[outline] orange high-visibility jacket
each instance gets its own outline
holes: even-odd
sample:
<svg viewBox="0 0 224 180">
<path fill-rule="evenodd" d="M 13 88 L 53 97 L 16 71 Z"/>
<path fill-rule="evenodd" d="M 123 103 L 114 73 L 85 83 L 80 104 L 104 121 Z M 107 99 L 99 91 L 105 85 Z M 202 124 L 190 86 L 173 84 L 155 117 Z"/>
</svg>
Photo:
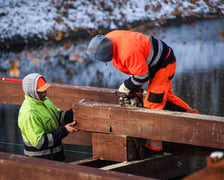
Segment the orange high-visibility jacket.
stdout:
<svg viewBox="0 0 224 180">
<path fill-rule="evenodd" d="M 131 75 L 143 75 L 147 73 L 148 71 L 148 65 L 146 62 L 146 60 L 149 54 L 150 48 L 150 42 L 149 37 L 137 32 L 134 32 L 122 30 L 115 30 L 105 35 L 113 42 L 113 57 L 112 62 L 115 67 L 124 73 Z"/>
<path fill-rule="evenodd" d="M 132 77 L 124 81 L 126 87 L 130 89 L 134 89 L 141 86 L 150 79 L 151 79 L 159 68 L 164 67 L 171 61 L 175 60 L 175 57 L 171 48 L 167 46 L 164 42 L 151 36 L 147 36 L 141 33 L 128 31 L 124 30 L 116 30 L 104 35 L 112 41 L 113 45 L 113 57 L 112 62 L 115 67 L 122 72 L 129 75 L 133 75 Z"/>
</svg>

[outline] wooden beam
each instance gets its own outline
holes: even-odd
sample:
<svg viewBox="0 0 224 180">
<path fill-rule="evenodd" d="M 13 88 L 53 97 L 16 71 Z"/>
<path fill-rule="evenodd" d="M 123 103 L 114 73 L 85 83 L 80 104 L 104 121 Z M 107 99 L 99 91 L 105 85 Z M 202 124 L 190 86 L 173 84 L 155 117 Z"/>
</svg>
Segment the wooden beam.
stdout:
<svg viewBox="0 0 224 180">
<path fill-rule="evenodd" d="M 52 83 L 52 85 L 48 91 L 48 95 L 57 107 L 61 108 L 63 110 L 70 108 L 72 103 L 78 103 L 81 99 L 85 99 L 88 101 L 95 101 L 114 104 L 117 104 L 118 98 L 114 95 L 115 89 L 98 88 L 92 87 L 76 86 L 72 85 L 56 84 Z M 15 104 L 19 105 L 23 102 L 24 98 L 24 94 L 22 88 L 21 82 L 6 81 L 0 80 L 0 87 L 5 87 L 0 89 L 0 103 L 11 104 Z M 70 144 L 91 145 L 91 132 L 82 131 L 68 136 L 64 139 L 64 143 Z M 213 138 L 223 138 L 217 135 L 217 131 L 218 125 L 214 125 L 214 131 L 212 131 Z M 183 136 L 185 133 L 185 129 L 188 129 L 187 125 L 183 130 L 182 135 L 179 129 L 175 129 Z M 192 132 L 192 136 L 197 134 L 197 131 Z M 173 113 L 178 115 L 183 113 L 173 112 Z M 172 144 L 170 144 L 168 149 L 172 149 Z M 183 148 L 177 148 L 182 152 L 183 152 Z M 215 115 L 211 117 L 214 119 L 216 119 Z M 182 147 L 182 144 L 179 144 L 178 147 Z M 207 135 L 212 133 L 208 131 Z M 176 149 L 176 143 L 173 147 Z M 191 139 L 191 137 L 182 137 L 187 138 Z M 194 126 L 200 126 L 200 124 L 196 125 Z M 217 117 L 218 118 L 224 119 L 221 117 Z M 178 120 L 178 117 L 175 118 Z M 206 131 L 205 134 L 206 136 Z M 193 149 L 194 151 L 194 146 Z M 202 148 L 200 151 L 201 152 Z"/>
<path fill-rule="evenodd" d="M 92 144 L 93 158 L 104 160 L 102 159 L 108 160 L 122 162 L 122 161 L 126 161 L 128 160 L 127 157 L 127 137 L 125 136 L 110 135 L 106 134 L 93 133 L 92 136 Z"/>
<path fill-rule="evenodd" d="M 57 106 L 62 107 L 64 103 L 69 105 L 70 108 L 74 103 L 78 102 L 83 99 L 90 101 L 106 103 L 117 104 L 118 102 L 118 98 L 115 94 L 116 89 L 102 88 L 93 87 L 81 86 L 70 85 L 56 84 L 52 84 L 48 91 L 48 95 Z"/>
<path fill-rule="evenodd" d="M 82 130 L 86 131 L 103 133 L 128 136 L 133 137 L 155 139 L 169 142 L 173 142 L 201 146 L 219 148 L 224 149 L 224 117 L 219 117 L 204 115 L 176 112 L 156 110 L 141 108 L 136 108 L 120 107 L 119 105 L 93 102 L 83 102 L 74 104 L 73 110 L 74 112 L 74 117 L 78 122 L 78 127 Z"/>
<path fill-rule="evenodd" d="M 82 99 L 85 99 L 89 101 L 94 101 L 106 103 L 112 103 L 116 104 L 118 102 L 118 98 L 115 94 L 115 90 L 114 89 L 102 88 L 91 87 L 81 86 L 70 85 L 51 83 L 51 87 L 49 88 L 47 92 L 47 96 L 51 99 L 56 106 L 61 109 L 64 110 L 71 108 L 72 104 L 78 102 Z M 0 89 L 0 103 L 6 104 L 10 104 L 21 105 L 24 99 L 24 93 L 22 89 L 22 83 L 20 82 L 16 82 L 0 80 L 0 87 L 5 87 Z"/>
<path fill-rule="evenodd" d="M 93 133 L 92 136 L 92 146 L 93 158 L 98 159 L 104 160 L 118 161 L 116 162 L 130 161 L 142 159 L 145 159 L 143 148 L 145 144 L 145 140 L 143 139 L 129 137 L 122 135 L 100 134 L 102 133 Z"/>
<path fill-rule="evenodd" d="M 6 81 L 0 80 L 0 103 L 5 104 L 10 104 L 21 105 L 24 99 L 24 94 L 22 88 L 22 83 L 20 82 Z M 5 88 L 2 88 L 3 87 Z"/>
<path fill-rule="evenodd" d="M 117 179 L 124 180 L 122 179 L 133 180 L 140 180 L 152 179 L 150 178 L 117 172 L 105 171 L 95 168 L 77 165 L 66 163 L 34 158 L 17 155 L 5 153 L 0 153 L 0 175 L 1 173 L 0 179 L 8 179 L 27 180 L 31 179 L 34 180 L 45 179 L 52 180 L 56 179 L 58 180 L 71 179 L 84 180 L 82 179 L 95 180 L 112 180 Z"/>
</svg>

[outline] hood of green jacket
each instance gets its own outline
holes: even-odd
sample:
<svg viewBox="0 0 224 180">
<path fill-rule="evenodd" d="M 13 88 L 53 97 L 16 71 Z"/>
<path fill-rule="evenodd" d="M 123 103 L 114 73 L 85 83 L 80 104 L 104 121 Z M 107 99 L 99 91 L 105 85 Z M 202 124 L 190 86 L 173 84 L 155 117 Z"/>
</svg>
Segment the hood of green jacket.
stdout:
<svg viewBox="0 0 224 180">
<path fill-rule="evenodd" d="M 29 74 L 23 78 L 22 84 L 23 90 L 25 94 L 26 95 L 35 99 L 41 100 L 40 99 L 37 92 L 36 87 L 37 89 L 37 83 L 39 78 L 41 77 L 45 78 L 43 76 L 37 73 L 33 73 Z"/>
</svg>

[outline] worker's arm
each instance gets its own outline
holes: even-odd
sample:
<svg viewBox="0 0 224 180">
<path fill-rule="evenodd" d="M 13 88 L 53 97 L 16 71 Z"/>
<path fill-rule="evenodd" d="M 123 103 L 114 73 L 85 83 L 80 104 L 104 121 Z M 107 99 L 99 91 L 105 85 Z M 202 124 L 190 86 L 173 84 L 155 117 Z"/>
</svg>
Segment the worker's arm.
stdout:
<svg viewBox="0 0 224 180">
<path fill-rule="evenodd" d="M 78 129 L 74 126 L 76 125 L 76 121 L 72 121 L 74 122 L 69 123 L 64 126 L 60 126 L 59 128 L 55 129 L 49 133 L 43 134 L 42 138 L 41 139 L 38 144 L 38 146 L 42 149 L 44 149 L 56 146 L 60 144 L 61 144 L 62 139 L 68 135 L 68 133 L 72 133 L 78 131 Z"/>
<path fill-rule="evenodd" d="M 62 127 L 63 126 L 69 123 L 73 122 L 73 113 L 72 108 L 66 111 L 61 111 L 59 115 L 59 123 Z"/>
<path fill-rule="evenodd" d="M 140 86 L 141 88 L 143 84 L 147 82 L 150 78 L 149 72 L 145 73 L 147 74 L 141 75 L 134 75 L 124 81 L 124 83 L 125 87 L 131 90 L 140 88 Z"/>
<path fill-rule="evenodd" d="M 119 91 L 126 93 L 128 95 L 131 89 L 132 90 L 140 88 L 142 85 L 150 79 L 150 74 L 148 66 L 142 53 L 133 53 L 133 54 L 129 56 L 126 60 L 126 64 L 125 65 L 128 70 L 130 75 L 132 75 L 130 78 L 126 79 L 122 85 L 120 86 Z"/>
</svg>

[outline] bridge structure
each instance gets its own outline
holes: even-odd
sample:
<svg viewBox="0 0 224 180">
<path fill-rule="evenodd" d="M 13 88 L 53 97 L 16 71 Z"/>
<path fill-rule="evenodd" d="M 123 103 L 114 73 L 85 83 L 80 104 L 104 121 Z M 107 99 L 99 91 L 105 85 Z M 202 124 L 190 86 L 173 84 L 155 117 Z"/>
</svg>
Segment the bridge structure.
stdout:
<svg viewBox="0 0 224 180">
<path fill-rule="evenodd" d="M 27 179 L 25 178 L 39 179 L 42 177 L 46 179 L 63 179 L 67 178 L 80 179 L 178 179 L 187 179 L 185 180 L 207 178 L 220 179 L 224 178 L 224 159 L 214 161 L 210 156 L 212 152 L 217 151 L 224 152 L 224 117 L 161 110 L 157 110 L 134 107 L 123 107 L 118 104 L 118 98 L 115 94 L 115 89 L 100 88 L 60 84 L 52 83 L 47 95 L 53 102 L 58 107 L 63 110 L 70 109 L 72 106 L 74 118 L 80 131 L 67 136 L 63 141 L 64 144 L 88 145 L 92 146 L 92 158 L 70 163 L 57 162 L 27 157 L 20 155 L 4 153 L 0 153 L 0 179 Z M 0 78 L 0 103 L 21 105 L 24 99 L 24 95 L 22 88 L 21 80 L 5 79 Z M 150 158 L 145 158 L 141 148 L 146 139 L 155 139 L 163 141 L 164 147 L 164 155 Z M 192 173 L 192 163 L 197 163 L 191 158 L 195 156 L 201 157 L 206 159 L 206 166 Z"/>
</svg>

